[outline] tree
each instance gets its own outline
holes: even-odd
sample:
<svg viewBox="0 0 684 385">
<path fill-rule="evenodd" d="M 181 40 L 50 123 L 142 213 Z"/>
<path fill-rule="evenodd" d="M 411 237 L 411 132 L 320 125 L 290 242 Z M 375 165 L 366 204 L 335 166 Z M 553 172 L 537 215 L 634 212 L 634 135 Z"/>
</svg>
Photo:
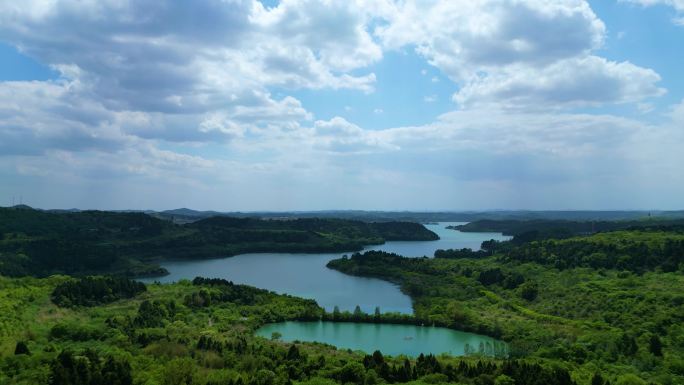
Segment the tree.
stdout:
<svg viewBox="0 0 684 385">
<path fill-rule="evenodd" d="M 495 385 L 515 385 L 516 383 L 514 379 L 506 375 L 502 374 L 497 377 L 496 378 L 494 382 Z"/>
<path fill-rule="evenodd" d="M 341 315 L 340 310 L 338 306 L 334 306 L 333 315 L 333 320 L 335 321 L 339 321 L 341 317 Z"/>
<path fill-rule="evenodd" d="M 625 374 L 627 375 L 620 376 L 617 381 L 617 385 L 646 385 L 646 382 L 640 378 L 633 374 Z"/>
<path fill-rule="evenodd" d="M 604 385 L 605 383 L 604 379 L 603 378 L 599 373 L 595 373 L 592 378 L 591 383 L 591 385 Z"/>
<path fill-rule="evenodd" d="M 662 343 L 660 339 L 657 335 L 653 334 L 650 338 L 649 343 L 649 349 L 652 354 L 656 356 L 662 356 Z"/>
<path fill-rule="evenodd" d="M 276 331 L 271 334 L 271 340 L 276 341 L 281 339 L 282 338 L 282 334 L 281 333 Z"/>
<path fill-rule="evenodd" d="M 638 346 L 636 340 L 633 336 L 628 335 L 627 333 L 623 333 L 618 344 L 620 349 L 625 356 L 633 356 L 638 351 Z"/>
<path fill-rule="evenodd" d="M 130 385 L 133 383 L 130 365 L 128 361 L 117 360 L 110 356 L 106 361 L 101 371 L 102 379 L 102 383 L 110 385 Z"/>
<path fill-rule="evenodd" d="M 359 384 L 363 383 L 365 376 L 365 369 L 361 363 L 355 362 L 348 362 L 340 371 L 340 379 L 342 383 L 350 383 Z"/>
<path fill-rule="evenodd" d="M 125 360 L 109 357 L 103 361 L 95 351 L 87 350 L 78 355 L 69 351 L 62 351 L 50 364 L 51 371 L 50 375 L 49 384 L 54 385 L 71 385 L 75 384 L 86 385 L 98 385 L 102 384 L 121 385 L 132 385 L 132 381 L 131 368 L 129 362 Z"/>
<path fill-rule="evenodd" d="M 168 362 L 164 370 L 162 382 L 163 385 L 191 385 L 197 369 L 193 360 L 189 358 L 180 358 L 178 359 L 174 359 Z"/>
<path fill-rule="evenodd" d="M 24 341 L 17 341 L 14 353 L 16 355 L 28 355 L 31 353 L 30 352 L 27 345 Z"/>
<path fill-rule="evenodd" d="M 356 305 L 356 306 L 353 313 L 353 318 L 355 321 L 359 321 L 363 319 L 363 316 L 364 314 L 361 309 L 359 305 Z"/>
<path fill-rule="evenodd" d="M 255 375 L 253 381 L 256 385 L 270 385 L 274 384 L 276 377 L 275 373 L 272 371 L 264 369 L 260 369 Z"/>
<path fill-rule="evenodd" d="M 290 346 L 290 347 L 287 354 L 287 359 L 290 360 L 298 360 L 302 357 L 298 348 L 295 344 L 294 344 Z"/>
<path fill-rule="evenodd" d="M 374 316 L 374 322 L 380 322 L 381 320 L 381 312 L 379 307 L 375 307 Z"/>
<path fill-rule="evenodd" d="M 526 300 L 531 301 L 532 301 L 537 298 L 538 292 L 538 287 L 536 283 L 529 281 L 528 281 L 521 285 L 521 297 Z"/>
</svg>

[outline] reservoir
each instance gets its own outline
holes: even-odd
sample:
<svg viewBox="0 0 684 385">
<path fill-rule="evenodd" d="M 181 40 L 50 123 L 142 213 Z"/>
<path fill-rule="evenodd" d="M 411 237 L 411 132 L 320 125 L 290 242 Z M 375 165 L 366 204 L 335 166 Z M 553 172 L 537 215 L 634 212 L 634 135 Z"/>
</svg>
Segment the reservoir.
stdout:
<svg viewBox="0 0 684 385">
<path fill-rule="evenodd" d="M 505 343 L 486 336 L 437 327 L 427 326 L 362 323 L 320 321 L 318 322 L 285 322 L 266 325 L 257 330 L 256 334 L 266 338 L 271 338 L 273 332 L 281 333 L 283 341 L 291 342 L 296 340 L 309 342 L 313 341 L 326 343 L 342 349 L 360 350 L 369 354 L 379 349 L 385 355 L 403 355 L 415 357 L 421 354 L 437 354 L 447 353 L 454 356 L 463 356 L 467 349 L 473 353 L 480 352 L 485 355 L 492 356 L 499 354 L 505 354 L 506 347 Z"/>
<path fill-rule="evenodd" d="M 500 241 L 510 240 L 511 236 L 505 236 L 500 233 L 480 232 L 462 232 L 446 228 L 446 226 L 465 225 L 468 222 L 438 222 L 440 223 L 425 224 L 424 226 L 438 235 L 441 239 L 434 241 L 397 241 L 387 242 L 382 245 L 371 245 L 364 248 L 364 250 L 379 250 L 394 253 L 408 257 L 433 257 L 435 251 L 439 249 L 456 249 L 469 248 L 475 250 L 479 250 L 482 242 L 492 239 Z"/>
<path fill-rule="evenodd" d="M 343 311 L 352 311 L 358 304 L 365 313 L 372 313 L 377 305 L 382 312 L 398 312 L 408 314 L 412 314 L 412 306 L 410 298 L 401 292 L 396 285 L 379 279 L 350 276 L 325 267 L 328 261 L 340 257 L 346 253 L 321 253 L 315 254 L 293 253 L 259 253 L 237 255 L 232 257 L 202 260 L 166 261 L 160 264 L 169 271 L 169 275 L 162 277 L 142 280 L 146 282 L 173 282 L 183 279 L 192 279 L 198 276 L 210 278 L 220 278 L 273 291 L 316 300 L 319 305 L 331 312 L 336 305 Z M 481 242 L 490 239 L 505 240 L 510 238 L 497 233 L 465 233 L 444 228 L 449 225 L 462 224 L 457 222 L 444 222 L 436 224 L 429 224 L 425 226 L 439 235 L 441 239 L 434 241 L 400 242 L 388 242 L 382 245 L 369 246 L 364 250 L 382 250 L 410 257 L 433 256 L 436 249 L 460 248 L 467 247 L 478 249 Z"/>
<path fill-rule="evenodd" d="M 319 254 L 276 253 L 239 254 L 233 257 L 207 260 L 171 261 L 161 264 L 171 273 L 165 277 L 144 280 L 146 281 L 174 282 L 180 279 L 192 279 L 198 276 L 210 278 L 222 278 L 238 283 L 305 298 L 315 299 L 319 305 L 331 312 L 336 305 L 342 310 L 353 311 L 358 304 L 364 312 L 372 313 L 376 306 L 380 306 L 382 312 L 412 313 L 412 306 L 410 298 L 401 292 L 396 285 L 379 279 L 350 276 L 326 267 L 327 262 L 342 255 L 338 253 Z"/>
</svg>

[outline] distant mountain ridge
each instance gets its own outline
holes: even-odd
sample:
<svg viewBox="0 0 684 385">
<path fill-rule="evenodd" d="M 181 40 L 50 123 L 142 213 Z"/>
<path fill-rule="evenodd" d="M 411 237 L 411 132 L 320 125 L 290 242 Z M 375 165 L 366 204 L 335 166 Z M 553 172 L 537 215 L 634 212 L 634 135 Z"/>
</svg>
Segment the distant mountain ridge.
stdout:
<svg viewBox="0 0 684 385">
<path fill-rule="evenodd" d="M 679 218 L 684 218 L 684 210 L 669 211 L 623 210 L 600 211 L 588 210 L 561 210 L 557 211 L 547 210 L 542 211 L 522 210 L 461 211 L 422 212 L 418 211 L 376 211 L 354 210 L 332 210 L 276 212 L 271 211 L 255 212 L 237 212 L 199 211 L 186 208 L 154 212 L 157 216 L 169 219 L 190 221 L 213 216 L 254 217 L 265 219 L 312 218 L 338 218 L 377 222 L 382 221 L 446 222 L 470 222 L 478 220 L 534 220 L 538 219 L 557 220 L 592 221 L 601 220 L 605 221 L 628 220 L 633 220 L 651 217 L 674 219 Z"/>
</svg>

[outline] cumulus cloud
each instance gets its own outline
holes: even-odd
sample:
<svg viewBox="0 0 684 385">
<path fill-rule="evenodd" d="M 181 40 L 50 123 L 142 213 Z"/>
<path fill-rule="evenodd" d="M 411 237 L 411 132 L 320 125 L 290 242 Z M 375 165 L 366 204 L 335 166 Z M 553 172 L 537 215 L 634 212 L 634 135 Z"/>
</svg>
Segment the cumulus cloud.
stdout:
<svg viewBox="0 0 684 385">
<path fill-rule="evenodd" d="M 663 95 L 666 91 L 656 85 L 660 80 L 660 76 L 653 70 L 640 67 L 628 62 L 615 63 L 596 56 L 589 56 L 578 59 L 561 60 L 538 70 L 522 65 L 512 65 L 502 70 L 469 82 L 454 95 L 454 100 L 463 106 L 493 103 L 509 107 L 524 106 L 531 108 L 583 107 L 604 105 L 608 101 L 615 103 L 626 103 L 637 102 L 647 97 L 655 97 Z"/>
<path fill-rule="evenodd" d="M 315 122 L 314 127 L 315 136 L 313 144 L 315 148 L 323 149 L 327 151 L 343 153 L 357 153 L 382 151 L 396 148 L 383 140 L 381 131 L 365 130 L 358 126 L 349 122 L 343 118 L 339 117 L 335 117 L 327 121 L 320 120 Z"/>
<path fill-rule="evenodd" d="M 462 87 L 453 97 L 463 107 L 484 103 L 497 103 L 518 108 L 538 108 L 539 104 L 568 107 L 630 102 L 661 95 L 664 91 L 655 84 L 661 79 L 654 71 L 636 66 L 627 62 L 617 63 L 592 55 L 594 51 L 602 46 L 606 30 L 605 25 L 594 13 L 587 2 L 578 0 L 549 1 L 541 0 L 515 1 L 499 1 L 490 0 L 477 2 L 407 1 L 397 7 L 388 25 L 378 28 L 377 33 L 387 47 L 396 49 L 413 44 L 419 53 Z"/>
<path fill-rule="evenodd" d="M 671 114 L 670 114 L 673 120 L 674 121 L 680 123 L 684 123 L 684 100 L 683 100 L 678 104 L 676 105 L 671 108 Z"/>
<path fill-rule="evenodd" d="M 653 6 L 660 5 L 671 7 L 676 11 L 677 15 L 671 19 L 673 23 L 680 26 L 684 26 L 684 0 L 619 0 L 622 2 L 636 4 L 640 5 L 644 7 L 649 7 Z"/>
<path fill-rule="evenodd" d="M 399 48 L 408 44 L 417 44 L 419 50 L 435 65 L 457 79 L 467 78 L 473 70 L 519 62 L 536 63 L 547 63 L 585 53 L 601 45 L 606 27 L 596 16 L 586 2 L 574 0 L 554 1 L 535 0 L 521 1 L 496 1 L 492 0 L 472 2 L 426 1 L 418 2 L 409 0 L 397 7 L 388 26 L 378 28 L 377 32 L 387 47 Z"/>
<path fill-rule="evenodd" d="M 374 73 L 350 73 L 381 59 L 382 51 L 365 29 L 370 17 L 362 8 L 346 2 L 283 1 L 277 7 L 266 9 L 257 0 L 201 1 L 188 4 L 159 1 L 87 1 L 61 0 L 49 2 L 28 1 L 21 4 L 8 2 L 0 4 L 0 39 L 15 46 L 23 53 L 57 70 L 63 81 L 72 85 L 61 94 L 62 108 L 69 101 L 84 100 L 112 113 L 146 115 L 147 126 L 135 124 L 121 128 L 130 134 L 173 141 L 218 140 L 242 135 L 251 127 L 262 127 L 269 122 L 281 121 L 285 125 L 293 125 L 292 121 L 311 119 L 311 115 L 292 96 L 274 100 L 269 91 L 270 87 L 301 88 L 350 88 L 371 92 L 375 78 Z M 46 93 L 53 92 L 54 85 L 39 82 L 34 88 L 44 86 Z M 86 107 L 73 103 L 72 110 Z"/>
<path fill-rule="evenodd" d="M 262 27 L 267 34 L 278 36 L 290 45 L 307 47 L 318 53 L 322 64 L 334 70 L 347 71 L 366 66 L 382 58 L 382 51 L 380 46 L 374 42 L 367 30 L 367 24 L 373 17 L 368 11 L 366 2 L 351 1 L 286 0 L 279 3 L 278 7 L 268 10 L 257 5 L 257 12 L 252 16 L 252 20 Z"/>
<path fill-rule="evenodd" d="M 662 163 L 682 164 L 678 151 L 661 158 L 654 154 L 660 143 L 677 143 L 676 124 L 654 126 L 615 116 L 572 113 L 576 108 L 628 103 L 644 106 L 665 92 L 655 71 L 627 62 L 614 62 L 598 56 L 607 30 L 584 0 L 488 0 L 475 2 L 362 0 L 346 1 L 283 0 L 273 7 L 265 7 L 257 0 L 133 1 L 30 0 L 0 3 L 0 39 L 60 73 L 59 79 L 44 82 L 0 82 L 0 175 L 74 184 L 101 184 L 111 191 L 151 192 L 158 186 L 175 199 L 201 191 L 215 198 L 204 200 L 221 208 L 225 199 L 252 203 L 251 209 L 264 209 L 265 200 L 279 207 L 329 208 L 331 195 L 353 207 L 398 208 L 420 196 L 434 208 L 454 207 L 453 196 L 481 198 L 480 208 L 492 194 L 515 196 L 520 185 L 530 186 L 530 197 L 566 191 L 564 183 L 583 183 L 585 179 L 634 183 L 612 172 L 630 167 L 651 167 L 657 172 L 633 172 L 651 179 L 673 170 Z M 430 79 L 455 82 L 453 99 L 460 108 L 421 126 L 374 129 L 337 117 L 318 118 L 290 93 L 294 90 L 348 89 L 368 93 L 373 92 L 377 76 L 368 68 L 383 60 L 385 50 L 414 50 L 442 73 Z M 684 106 L 672 108 L 672 122 L 684 122 Z M 418 104 L 438 100 L 429 90 L 416 96 Z M 390 117 L 394 111 L 370 108 L 369 113 Z M 93 187 L 98 196 L 107 196 L 104 187 Z M 147 207 L 159 204 L 152 198 Z"/>
<path fill-rule="evenodd" d="M 474 151 L 495 154 L 534 154 L 547 156 L 578 157 L 596 154 L 621 147 L 625 140 L 644 127 L 640 122 L 608 115 L 553 113 L 536 113 L 501 111 L 495 112 L 488 109 L 470 109 L 470 110 L 450 112 L 441 116 L 436 122 L 424 126 L 404 127 L 385 130 L 381 134 L 385 141 L 403 149 L 417 148 L 421 150 L 438 151 Z"/>
<path fill-rule="evenodd" d="M 44 2 L 36 0 L 19 3 L 8 2 L 0 5 L 0 38 L 18 47 L 22 52 L 60 71 L 62 82 L 70 85 L 62 91 L 60 110 L 76 110 L 89 103 L 118 120 L 116 126 L 127 135 L 177 142 L 207 142 L 231 140 L 268 129 L 293 131 L 314 117 L 293 97 L 273 97 L 270 88 L 292 89 L 349 88 L 372 92 L 375 74 L 362 70 L 383 58 L 383 50 L 413 47 L 460 86 L 453 99 L 463 108 L 491 104 L 520 108 L 593 106 L 608 103 L 637 102 L 665 91 L 657 87 L 658 74 L 627 62 L 615 63 L 589 54 L 601 45 L 606 29 L 584 0 L 549 1 L 544 0 L 461 2 L 365 0 L 349 1 L 282 0 L 276 7 L 265 8 L 258 0 L 202 1 L 189 5 L 159 1 L 117 1 L 83 2 L 71 0 Z M 38 83 L 48 91 L 55 84 Z M 136 118 L 122 124 L 122 117 Z"/>
<path fill-rule="evenodd" d="M 0 90 L 0 155 L 39 155 L 50 149 L 58 149 L 76 152 L 91 149 L 98 149 L 104 151 L 114 151 L 126 145 L 127 139 L 120 131 L 115 121 L 117 116 L 97 102 L 70 92 L 70 88 L 78 86 L 69 83 L 35 82 L 1 82 Z"/>
<path fill-rule="evenodd" d="M 624 2 L 628 2 L 645 6 L 663 5 L 672 7 L 678 11 L 684 11 L 684 1 L 680 0 L 620 0 Z"/>
</svg>

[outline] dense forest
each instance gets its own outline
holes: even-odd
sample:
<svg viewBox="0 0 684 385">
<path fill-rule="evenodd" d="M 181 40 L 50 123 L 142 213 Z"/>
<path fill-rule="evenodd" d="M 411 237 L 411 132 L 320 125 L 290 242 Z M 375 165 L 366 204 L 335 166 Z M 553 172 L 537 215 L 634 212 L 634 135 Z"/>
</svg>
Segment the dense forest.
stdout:
<svg viewBox="0 0 684 385">
<path fill-rule="evenodd" d="M 395 254 L 373 251 L 331 261 L 328 266 L 348 274 L 381 278 L 396 283 L 414 299 L 415 318 L 437 325 L 486 334 L 509 342 L 511 357 L 523 357 L 562 363 L 579 383 L 594 384 L 594 375 L 599 372 L 602 379 L 621 384 L 684 384 L 684 273 L 682 233 L 677 231 L 633 230 L 602 233 L 560 240 L 535 241 L 518 245 L 496 244 L 497 252 L 462 250 L 437 250 L 435 258 L 406 258 Z"/>
<path fill-rule="evenodd" d="M 183 225 L 179 225 L 141 213 L 91 211 L 54 213 L 26 208 L 0 208 L 0 274 L 10 276 L 65 274 L 82 275 L 104 273 L 131 276 L 158 276 L 166 272 L 154 262 L 161 259 L 176 258 L 213 258 L 251 252 L 327 252 L 360 250 L 364 245 L 382 243 L 388 240 L 436 240 L 438 236 L 419 224 L 411 222 L 367 222 L 338 219 L 315 219 L 264 220 L 256 218 L 213 217 Z"/>
<path fill-rule="evenodd" d="M 131 298 L 96 304 L 90 302 L 91 295 L 82 289 L 93 283 L 89 280 L 75 280 L 61 275 L 48 278 L 0 278 L 0 384 L 84 384 L 237 385 L 282 385 L 296 383 L 311 385 L 401 383 L 420 384 L 454 383 L 467 384 L 576 384 L 565 367 L 524 359 L 497 360 L 475 355 L 463 358 L 422 356 L 411 359 L 404 357 L 385 357 L 380 351 L 370 354 L 348 351 L 317 343 L 284 343 L 275 336 L 270 340 L 253 336 L 253 331 L 264 323 L 286 320 L 309 320 L 323 317 L 323 310 L 313 301 L 282 295 L 218 279 L 198 279 L 167 285 L 151 285 Z M 119 291 L 123 282 L 91 278 L 115 291 Z M 67 307 L 55 300 L 57 292 L 70 292 L 72 299 Z"/>
<path fill-rule="evenodd" d="M 551 239 L 561 239 L 575 236 L 592 234 L 598 232 L 625 230 L 649 230 L 684 231 L 684 218 L 678 217 L 647 217 L 645 218 L 616 221 L 599 220 L 591 221 L 584 220 L 580 221 L 560 219 L 508 220 L 478 220 L 463 225 L 449 226 L 450 228 L 464 232 L 497 232 L 506 235 L 513 236 L 513 244 L 520 244 L 536 240 Z"/>
<path fill-rule="evenodd" d="M 545 384 L 610 385 L 684 384 L 684 233 L 677 223 L 620 224 L 600 232 L 585 231 L 586 223 L 567 232 L 554 225 L 520 225 L 513 241 L 484 241 L 481 250 L 437 250 L 434 258 L 408 258 L 380 251 L 361 252 L 330 261 L 328 266 L 347 274 L 381 278 L 395 283 L 413 300 L 414 314 L 383 313 L 325 311 L 312 300 L 283 295 L 221 279 L 196 278 L 173 284 L 143 284 L 122 276 L 135 266 L 141 270 L 165 249 L 169 255 L 202 258 L 217 251 L 228 253 L 262 249 L 314 251 L 401 239 L 434 239 L 435 235 L 419 224 L 394 222 L 379 223 L 332 219 L 265 220 L 253 218 L 213 217 L 181 225 L 139 213 L 82 212 L 51 213 L 33 210 L 6 210 L 0 217 L 0 384 L 90 384 L 228 385 L 441 384 L 486 385 Z M 319 343 L 283 342 L 275 333 L 270 340 L 255 336 L 254 331 L 264 324 L 289 320 L 386 323 L 433 325 L 483 334 L 505 341 L 508 345 L 503 353 L 488 357 L 472 350 L 464 357 L 441 356 L 393 357 L 377 352 L 354 352 Z M 107 276 L 89 275 L 97 271 L 113 273 Z M 52 274 L 65 271 L 72 276 Z"/>
</svg>

